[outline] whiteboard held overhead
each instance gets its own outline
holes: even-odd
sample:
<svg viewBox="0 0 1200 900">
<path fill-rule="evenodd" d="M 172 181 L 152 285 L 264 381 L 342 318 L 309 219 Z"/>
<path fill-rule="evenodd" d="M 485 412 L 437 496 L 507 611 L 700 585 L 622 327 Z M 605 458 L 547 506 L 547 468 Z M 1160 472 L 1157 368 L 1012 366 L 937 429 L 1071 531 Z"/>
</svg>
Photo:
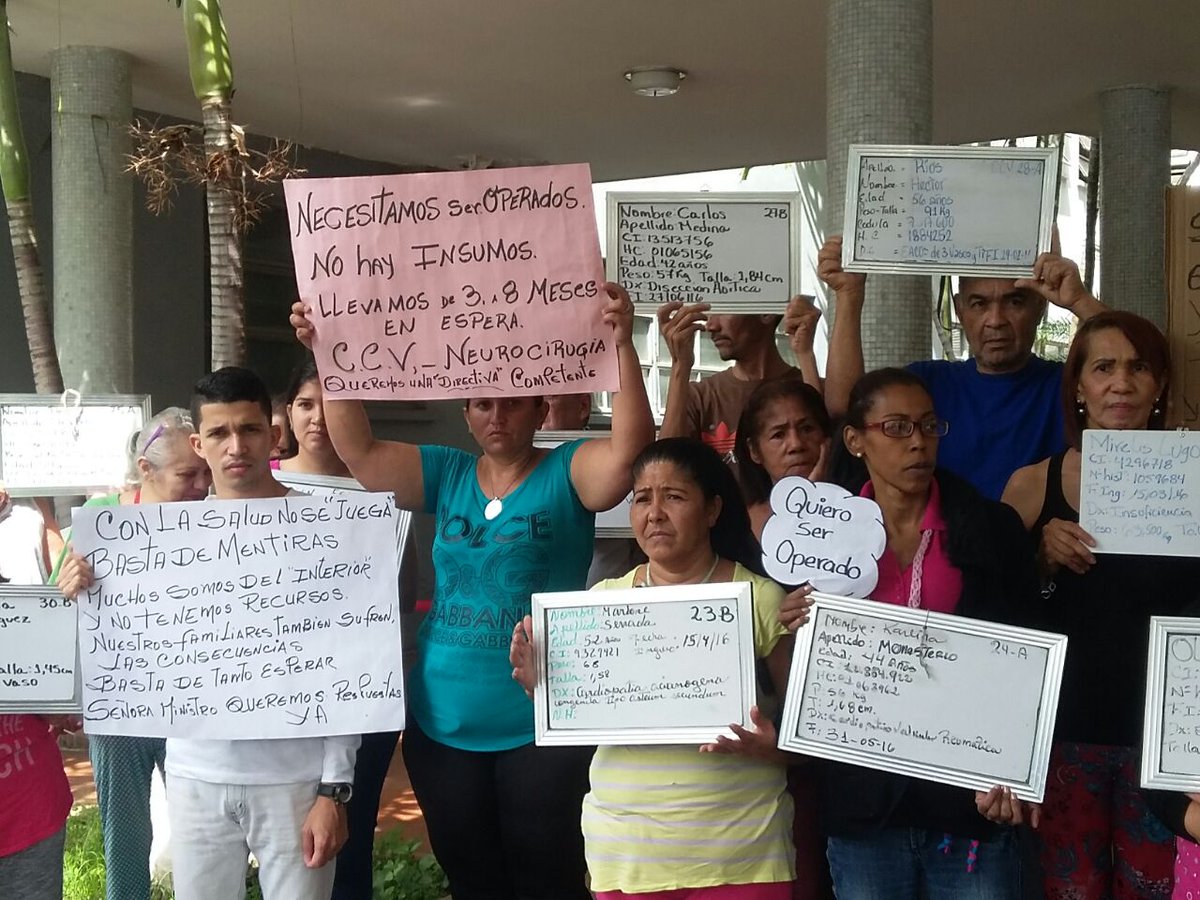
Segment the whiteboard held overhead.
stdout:
<svg viewBox="0 0 1200 900">
<path fill-rule="evenodd" d="M 1200 790 L 1200 619 L 1177 617 L 1152 617 L 1150 621 L 1148 663 L 1142 753 L 1141 783 L 1143 787 L 1195 792 Z M 1140 635 L 1131 635 L 1131 640 L 1143 639 Z"/>
<path fill-rule="evenodd" d="M 607 277 L 627 287 L 639 315 L 653 315 L 658 306 L 668 301 L 709 302 L 715 313 L 782 314 L 790 297 L 800 292 L 800 197 L 793 193 L 612 193 L 607 194 Z"/>
<path fill-rule="evenodd" d="M 535 696 L 535 740 L 538 745 L 624 745 L 708 743 L 736 723 L 752 727 L 749 711 L 755 700 L 753 627 L 750 584 L 729 583 L 533 594 L 533 647 L 538 668 Z"/>
<path fill-rule="evenodd" d="M 128 441 L 150 416 L 150 397 L 146 395 L 97 395 L 73 398 L 28 394 L 0 394 L 0 481 L 13 496 L 68 496 L 118 488 L 125 484 L 127 473 Z"/>
<path fill-rule="evenodd" d="M 1020 798 L 1040 803 L 1044 791 L 1067 637 L 872 601 L 842 598 L 816 593 L 808 624 L 799 630 L 787 692 L 779 745 L 781 749 L 976 790 L 1005 784 Z"/>
<path fill-rule="evenodd" d="M 1200 557 L 1200 431 L 1088 430 L 1083 433 L 1080 493 L 1080 526 L 1096 540 L 1095 552 L 1143 555 Z"/>
<path fill-rule="evenodd" d="M 942 275 L 952 274 L 1012 278 L 1031 277 L 1036 256 L 1050 249 L 1057 171 L 1057 149 L 1033 148 L 875 145 L 853 145 L 849 148 L 842 262 L 845 271 Z"/>
</svg>

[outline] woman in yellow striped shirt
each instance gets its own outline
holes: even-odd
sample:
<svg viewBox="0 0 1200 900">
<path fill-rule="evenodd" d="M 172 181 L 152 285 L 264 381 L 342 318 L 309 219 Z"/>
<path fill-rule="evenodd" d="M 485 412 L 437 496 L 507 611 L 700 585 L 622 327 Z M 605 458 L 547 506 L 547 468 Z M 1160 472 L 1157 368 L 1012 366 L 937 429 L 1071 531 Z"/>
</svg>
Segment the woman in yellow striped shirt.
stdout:
<svg viewBox="0 0 1200 900">
<path fill-rule="evenodd" d="M 726 739 L 704 746 L 604 746 L 597 749 L 590 770 L 591 789 L 584 801 L 582 821 L 591 886 L 598 900 L 789 900 L 795 873 L 791 836 L 792 806 L 786 787 L 787 756 L 776 749 L 775 726 L 753 709 L 754 730 L 732 726 L 739 740 Z M 760 551 L 733 476 L 714 450 L 689 438 L 660 439 L 642 452 L 633 464 L 634 488 L 631 520 L 637 541 L 649 560 L 621 578 L 602 581 L 593 590 L 716 582 L 747 582 L 752 585 L 754 647 L 780 689 L 785 686 L 793 641 L 777 619 L 784 590 L 761 574 Z M 534 684 L 529 618 L 515 629 L 512 653 L 514 676 L 530 690 Z"/>
</svg>

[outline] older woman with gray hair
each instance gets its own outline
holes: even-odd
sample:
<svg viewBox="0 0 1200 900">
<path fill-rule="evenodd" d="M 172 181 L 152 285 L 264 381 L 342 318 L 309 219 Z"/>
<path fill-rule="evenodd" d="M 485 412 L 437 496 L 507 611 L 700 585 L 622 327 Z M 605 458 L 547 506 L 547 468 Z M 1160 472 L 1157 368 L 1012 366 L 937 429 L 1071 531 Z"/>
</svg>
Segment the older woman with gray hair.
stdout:
<svg viewBox="0 0 1200 900">
<path fill-rule="evenodd" d="M 106 869 L 106 895 L 109 900 L 149 900 L 151 890 L 149 864 L 152 835 L 150 812 L 151 779 L 155 768 L 163 769 L 166 740 L 158 738 L 100 735 L 89 735 L 89 751 L 95 779 L 103 833 Z M 91 498 L 84 506 L 134 505 L 199 500 L 206 496 L 212 481 L 208 464 L 193 451 L 189 438 L 195 431 L 189 412 L 170 406 L 154 416 L 130 438 L 128 485 L 117 493 Z M 81 589 L 79 559 L 68 547 L 51 577 L 66 596 L 73 599 Z"/>
</svg>

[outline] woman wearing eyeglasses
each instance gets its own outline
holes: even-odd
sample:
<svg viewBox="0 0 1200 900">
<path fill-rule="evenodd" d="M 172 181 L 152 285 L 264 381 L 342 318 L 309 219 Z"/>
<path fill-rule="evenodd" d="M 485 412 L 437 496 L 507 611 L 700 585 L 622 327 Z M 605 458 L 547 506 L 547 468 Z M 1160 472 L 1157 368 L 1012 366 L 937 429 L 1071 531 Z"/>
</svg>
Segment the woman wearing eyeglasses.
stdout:
<svg viewBox="0 0 1200 900">
<path fill-rule="evenodd" d="M 162 769 L 165 757 L 165 738 L 106 735 L 89 735 L 88 747 L 95 780 L 103 833 L 106 869 L 106 895 L 109 900 L 150 900 L 149 858 L 152 840 L 150 809 L 151 781 L 155 767 Z M 189 412 L 172 406 L 153 416 L 131 440 L 129 448 L 129 486 L 121 492 L 93 498 L 85 506 L 132 505 L 201 500 L 208 494 L 212 477 L 207 463 L 195 453 L 189 441 L 194 429 Z M 67 597 L 74 598 L 80 590 L 79 557 L 64 553 L 50 578 Z"/>
<path fill-rule="evenodd" d="M 863 376 L 851 391 L 841 441 L 834 454 L 834 479 L 849 490 L 874 499 L 881 509 L 888 544 L 879 562 L 879 578 L 871 600 L 914 608 L 1011 623 L 1022 618 L 1023 606 L 1036 602 L 1037 586 L 1032 547 L 1020 521 L 1010 508 L 986 499 L 966 482 L 936 467 L 938 444 L 950 426 L 939 418 L 923 381 L 904 369 L 881 369 Z M 1002 787 L 983 793 L 845 764 L 824 763 L 823 791 L 830 867 L 838 900 L 870 899 L 911 900 L 926 896 L 1001 900 L 1020 897 L 1019 858 L 1010 825 L 1035 816 Z M 781 608 L 781 622 L 794 630 L 805 612 L 804 602 L 793 592 Z"/>
<path fill-rule="evenodd" d="M 1128 312 L 1111 310 L 1092 317 L 1078 329 L 1065 364 L 1062 399 L 1068 450 L 1013 473 L 1002 498 L 1016 509 L 1037 541 L 1044 580 L 1044 627 L 1069 635 L 1069 646 L 1064 666 L 1044 808 L 1042 863 L 1048 900 L 1170 897 L 1174 848 L 1170 833 L 1149 812 L 1139 786 L 1138 749 L 1141 742 L 1150 616 L 1180 614 L 1197 596 L 1200 566 L 1196 559 L 1092 553 L 1097 541 L 1079 525 L 1082 432 L 1086 429 L 1163 429 L 1170 369 L 1167 341 L 1154 324 Z"/>
</svg>

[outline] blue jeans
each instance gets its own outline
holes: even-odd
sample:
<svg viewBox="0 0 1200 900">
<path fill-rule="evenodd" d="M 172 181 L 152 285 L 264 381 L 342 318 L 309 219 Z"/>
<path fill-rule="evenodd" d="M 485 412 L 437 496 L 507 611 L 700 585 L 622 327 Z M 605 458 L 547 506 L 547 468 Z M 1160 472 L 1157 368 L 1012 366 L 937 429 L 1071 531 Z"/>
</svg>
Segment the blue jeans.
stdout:
<svg viewBox="0 0 1200 900">
<path fill-rule="evenodd" d="M 1020 900 L 1020 867 L 1016 841 L 1009 830 L 991 840 L 979 842 L 972 870 L 968 872 L 968 861 L 972 840 L 954 836 L 946 846 L 946 835 L 925 829 L 890 828 L 868 838 L 829 838 L 827 851 L 836 897 L 840 900 L 987 900 Z"/>
</svg>

